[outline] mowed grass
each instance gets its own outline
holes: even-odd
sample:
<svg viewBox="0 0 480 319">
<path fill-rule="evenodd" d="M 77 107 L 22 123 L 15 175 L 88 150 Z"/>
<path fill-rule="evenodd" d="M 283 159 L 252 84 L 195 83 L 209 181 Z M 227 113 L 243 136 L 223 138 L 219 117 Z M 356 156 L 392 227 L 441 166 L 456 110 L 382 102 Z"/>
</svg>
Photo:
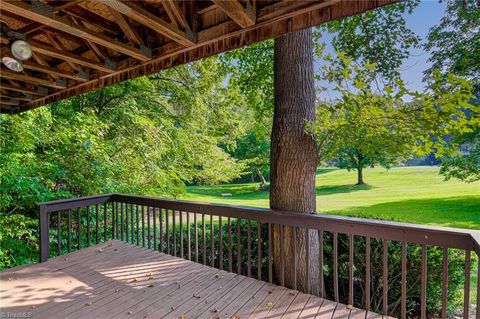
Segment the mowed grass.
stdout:
<svg viewBox="0 0 480 319">
<path fill-rule="evenodd" d="M 355 186 L 356 180 L 356 172 L 336 169 L 319 169 L 316 179 L 317 211 L 323 213 L 397 221 L 421 224 L 476 229 L 480 229 L 480 182 L 467 184 L 456 180 L 444 181 L 443 177 L 438 174 L 438 167 L 399 167 L 387 170 L 383 168 L 370 168 L 365 170 L 364 177 L 367 185 Z M 182 199 L 214 203 L 222 203 L 234 205 L 265 207 L 269 205 L 268 192 L 259 191 L 259 183 L 249 183 L 245 184 L 231 184 L 211 186 L 201 186 L 189 187 Z M 223 193 L 231 193 L 232 197 L 222 197 Z"/>
</svg>

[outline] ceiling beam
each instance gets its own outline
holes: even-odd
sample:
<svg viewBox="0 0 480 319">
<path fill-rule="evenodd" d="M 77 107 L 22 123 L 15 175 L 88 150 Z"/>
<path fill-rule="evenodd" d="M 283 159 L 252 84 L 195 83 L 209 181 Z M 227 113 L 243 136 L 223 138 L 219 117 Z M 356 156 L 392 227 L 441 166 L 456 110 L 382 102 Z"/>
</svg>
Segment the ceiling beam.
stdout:
<svg viewBox="0 0 480 319">
<path fill-rule="evenodd" d="M 19 86 L 15 86 L 8 84 L 1 83 L 0 86 L 1 89 L 17 92 L 31 94 L 31 95 L 46 96 L 47 94 L 47 92 L 39 90 L 39 91 L 23 87 Z"/>
<path fill-rule="evenodd" d="M 27 97 L 24 96 L 22 97 L 3 95 L 5 94 L 0 94 L 0 98 L 4 99 L 8 99 L 20 101 L 26 101 L 28 102 L 33 100 L 33 96 Z"/>
<path fill-rule="evenodd" d="M 194 34 L 190 32 L 184 32 L 173 26 L 147 10 L 132 1 L 118 0 L 101 0 L 101 2 L 122 14 L 140 23 L 161 34 L 186 47 L 195 45 L 196 40 Z"/>
<path fill-rule="evenodd" d="M 256 20 L 255 9 L 251 6 L 249 1 L 247 1 L 247 8 L 244 8 L 240 2 L 236 0 L 211 0 L 220 8 L 234 21 L 243 28 L 246 28 L 254 25 Z"/>
<path fill-rule="evenodd" d="M 167 13 L 167 14 L 172 21 L 173 22 L 183 28 L 183 30 L 191 30 L 191 28 L 182 11 L 175 0 L 161 0 L 161 2 Z"/>
<path fill-rule="evenodd" d="M 50 27 L 76 36 L 82 39 L 86 39 L 93 42 L 141 61 L 148 61 L 152 58 L 145 55 L 138 49 L 108 37 L 101 33 L 93 31 L 81 26 L 72 24 L 67 18 L 59 17 L 54 14 L 49 15 L 40 13 L 36 11 L 28 4 L 20 1 L 10 0 L 2 0 L 2 10 L 12 12 L 23 16 L 34 21 L 38 22 Z M 41 2 L 36 4 L 41 5 Z M 53 11 L 55 9 L 51 7 Z"/>
<path fill-rule="evenodd" d="M 52 47 L 41 42 L 29 39 L 28 41 L 34 51 L 44 55 L 56 58 L 78 64 L 83 66 L 101 71 L 107 73 L 112 73 L 115 71 L 105 65 L 78 55 L 69 52 L 64 50 L 59 50 Z"/>
<path fill-rule="evenodd" d="M 38 85 L 50 87 L 58 89 L 65 89 L 66 85 L 62 83 L 52 81 L 26 75 L 19 73 L 11 72 L 3 69 L 2 68 L 1 73 L 2 78 L 15 80 L 33 84 Z"/>
<path fill-rule="evenodd" d="M 20 105 L 19 101 L 18 99 L 8 98 L 0 97 L 0 104 L 5 105 L 12 106 L 16 106 Z"/>
<path fill-rule="evenodd" d="M 62 71 L 56 68 L 43 66 L 39 64 L 29 61 L 24 61 L 23 64 L 24 69 L 27 69 L 55 76 L 60 77 L 76 80 L 76 81 L 85 82 L 89 80 L 88 78 L 84 78 L 75 73 Z"/>
<path fill-rule="evenodd" d="M 131 42 L 139 46 L 144 45 L 143 41 L 136 31 L 130 24 L 122 14 L 112 8 L 109 7 L 110 11 L 110 12 L 114 18 L 114 20 L 121 29 L 130 42 Z"/>
</svg>

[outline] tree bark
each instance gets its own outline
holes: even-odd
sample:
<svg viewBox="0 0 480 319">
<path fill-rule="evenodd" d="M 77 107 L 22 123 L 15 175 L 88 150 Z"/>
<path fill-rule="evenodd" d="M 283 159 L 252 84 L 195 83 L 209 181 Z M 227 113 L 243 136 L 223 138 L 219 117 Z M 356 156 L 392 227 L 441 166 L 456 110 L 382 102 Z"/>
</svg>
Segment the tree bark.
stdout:
<svg viewBox="0 0 480 319">
<path fill-rule="evenodd" d="M 363 168 L 364 167 L 360 166 L 358 167 L 357 168 L 357 185 L 364 185 L 363 174 Z"/>
<path fill-rule="evenodd" d="M 270 207 L 274 209 L 297 212 L 300 214 L 316 212 L 315 181 L 315 176 L 318 159 L 318 154 L 313 137 L 306 133 L 306 123 L 314 121 L 315 117 L 315 96 L 313 74 L 313 59 L 312 36 L 311 29 L 287 34 L 275 39 L 274 54 L 274 115 L 271 139 L 271 166 Z M 281 240 L 285 240 L 284 250 L 285 264 L 285 285 L 293 288 L 296 280 L 298 290 L 307 291 L 307 270 L 310 280 L 310 292 L 315 293 L 318 289 L 318 259 L 318 238 L 317 231 L 301 229 L 297 229 L 295 236 L 291 228 L 286 226 L 282 237 L 279 225 L 273 225 L 273 243 L 274 265 L 276 278 L 279 282 L 282 275 L 281 261 Z M 310 240 L 310 256 L 307 268 L 306 251 L 306 239 L 308 235 Z M 295 263 L 297 268 L 297 276 L 292 272 Z M 293 253 L 296 249 L 296 260 Z"/>
</svg>

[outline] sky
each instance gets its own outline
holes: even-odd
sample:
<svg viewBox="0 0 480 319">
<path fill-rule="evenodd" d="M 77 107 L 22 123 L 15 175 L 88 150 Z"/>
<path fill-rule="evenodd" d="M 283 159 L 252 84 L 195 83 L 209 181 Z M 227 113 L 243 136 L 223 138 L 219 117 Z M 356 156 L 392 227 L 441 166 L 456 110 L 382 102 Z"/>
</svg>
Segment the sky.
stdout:
<svg viewBox="0 0 480 319">
<path fill-rule="evenodd" d="M 407 26 L 417 34 L 421 38 L 423 43 L 427 36 L 430 28 L 438 24 L 444 14 L 446 7 L 445 1 L 441 3 L 437 0 L 422 0 L 415 10 L 412 14 L 405 14 Z M 422 83 L 423 71 L 430 66 L 428 60 L 430 55 L 421 48 L 412 50 L 410 57 L 403 63 L 401 70 L 401 75 L 407 86 L 411 89 L 418 91 L 422 91 L 425 85 Z M 333 48 L 329 45 L 331 36 L 327 34 L 323 40 L 327 45 L 326 52 L 333 52 Z M 329 97 L 323 96 L 323 98 L 329 99 L 337 97 L 337 94 L 328 89 L 327 92 L 322 92 L 322 94 L 327 94 Z"/>
</svg>

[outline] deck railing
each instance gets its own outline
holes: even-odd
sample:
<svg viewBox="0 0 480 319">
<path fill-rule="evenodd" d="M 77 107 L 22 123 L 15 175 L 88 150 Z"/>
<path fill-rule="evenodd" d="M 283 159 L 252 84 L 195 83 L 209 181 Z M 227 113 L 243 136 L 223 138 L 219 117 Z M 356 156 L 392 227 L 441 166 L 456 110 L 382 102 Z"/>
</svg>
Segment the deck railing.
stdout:
<svg viewBox="0 0 480 319">
<path fill-rule="evenodd" d="M 40 261 L 44 263 L 48 258 L 112 239 L 117 239 L 214 267 L 282 285 L 360 308 L 402 318 L 439 316 L 443 318 L 451 316 L 471 318 L 476 304 L 476 318 L 480 318 L 480 266 L 478 260 L 480 253 L 480 232 L 319 214 L 303 214 L 258 208 L 220 205 L 116 194 L 40 203 Z M 471 272 L 476 267 L 478 286 L 474 287 Z M 298 238 L 303 233 L 304 246 L 288 238 Z M 475 294 L 476 289 L 476 301 L 469 297 Z M 458 306 L 459 297 L 462 304 Z"/>
</svg>

